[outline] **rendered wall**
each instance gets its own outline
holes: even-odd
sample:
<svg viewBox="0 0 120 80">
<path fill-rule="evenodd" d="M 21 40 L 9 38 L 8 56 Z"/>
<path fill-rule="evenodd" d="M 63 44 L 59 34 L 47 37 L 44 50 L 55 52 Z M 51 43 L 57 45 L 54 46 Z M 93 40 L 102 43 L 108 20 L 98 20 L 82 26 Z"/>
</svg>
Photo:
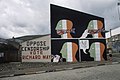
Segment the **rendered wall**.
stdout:
<svg viewBox="0 0 120 80">
<path fill-rule="evenodd" d="M 22 56 L 21 54 L 22 62 L 51 62 L 51 46 L 50 35 L 49 35 L 47 36 L 46 36 L 34 39 L 23 42 L 21 48 Z"/>
</svg>

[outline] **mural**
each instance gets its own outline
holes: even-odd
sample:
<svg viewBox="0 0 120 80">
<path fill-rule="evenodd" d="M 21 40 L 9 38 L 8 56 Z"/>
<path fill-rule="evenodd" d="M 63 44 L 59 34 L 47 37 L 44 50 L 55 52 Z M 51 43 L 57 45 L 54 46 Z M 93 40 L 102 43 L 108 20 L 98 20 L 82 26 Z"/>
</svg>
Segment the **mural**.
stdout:
<svg viewBox="0 0 120 80">
<path fill-rule="evenodd" d="M 103 23 L 99 20 L 91 20 L 88 25 L 86 30 L 85 30 L 80 38 L 103 38 L 104 36 L 103 37 L 102 32 L 106 32 L 105 31 L 103 27 Z"/>
<path fill-rule="evenodd" d="M 106 55 L 105 34 L 104 19 L 100 17 L 88 14 L 81 12 L 80 12 L 66 8 L 58 6 L 51 4 L 51 48 L 52 58 L 52 62 L 57 62 L 64 61 L 68 62 L 85 61 L 99 61 L 106 60 Z"/>
<path fill-rule="evenodd" d="M 60 38 L 64 39 L 71 38 L 105 38 L 105 33 L 104 30 L 105 32 L 104 28 L 105 30 L 104 23 L 104 19 L 100 17 L 88 14 L 81 12 L 80 12 L 66 8 L 54 5 L 51 4 L 51 38 Z"/>
<path fill-rule="evenodd" d="M 79 61 L 79 46 L 77 38 L 76 40 L 59 39 L 55 40 L 52 40 L 51 43 L 52 44 L 51 49 L 53 57 L 52 62 L 75 62 Z"/>
<path fill-rule="evenodd" d="M 79 40 L 80 49 L 81 55 L 81 61 L 102 61 L 107 60 L 106 53 L 106 43 L 104 39 L 93 39 L 85 40 L 81 39 L 83 40 Z"/>
</svg>

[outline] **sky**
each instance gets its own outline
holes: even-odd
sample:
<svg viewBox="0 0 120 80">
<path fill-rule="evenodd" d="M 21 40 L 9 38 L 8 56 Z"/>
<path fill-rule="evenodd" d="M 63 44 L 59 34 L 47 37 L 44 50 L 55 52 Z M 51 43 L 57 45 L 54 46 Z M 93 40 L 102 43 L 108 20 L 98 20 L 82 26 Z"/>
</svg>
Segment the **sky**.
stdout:
<svg viewBox="0 0 120 80">
<path fill-rule="evenodd" d="M 113 29 L 120 26 L 120 23 L 118 11 L 118 5 L 117 7 L 118 0 L 0 0 L 0 38 L 7 38 L 18 37 L 28 35 L 37 35 L 50 34 L 50 4 L 53 4 L 68 8 L 83 12 L 87 13 L 101 17 L 103 17 L 105 20 L 105 29 L 108 30 Z"/>
</svg>

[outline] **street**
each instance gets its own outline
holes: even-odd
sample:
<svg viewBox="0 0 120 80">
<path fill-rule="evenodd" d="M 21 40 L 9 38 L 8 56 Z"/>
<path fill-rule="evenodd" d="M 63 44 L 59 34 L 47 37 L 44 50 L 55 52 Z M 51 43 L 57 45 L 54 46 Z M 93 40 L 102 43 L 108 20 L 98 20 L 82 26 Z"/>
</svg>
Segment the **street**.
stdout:
<svg viewBox="0 0 120 80">
<path fill-rule="evenodd" d="M 71 70 L 62 71 L 56 72 L 52 72 L 40 74 L 27 75 L 19 76 L 12 77 L 2 78 L 0 80 L 120 80 L 120 75 L 119 77 L 120 73 L 120 64 L 113 64 L 115 65 L 110 65 L 100 66 L 87 68 L 83 68 Z"/>
</svg>

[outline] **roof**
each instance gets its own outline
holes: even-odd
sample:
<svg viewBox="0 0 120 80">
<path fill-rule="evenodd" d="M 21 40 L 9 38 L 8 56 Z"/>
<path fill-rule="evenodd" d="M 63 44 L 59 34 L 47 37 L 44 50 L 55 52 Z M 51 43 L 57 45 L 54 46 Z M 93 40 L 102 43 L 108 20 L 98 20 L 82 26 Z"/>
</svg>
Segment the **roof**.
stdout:
<svg viewBox="0 0 120 80">
<path fill-rule="evenodd" d="M 10 47 L 8 46 L 13 46 L 14 48 L 19 49 L 20 43 L 25 42 L 25 41 L 34 39 L 46 36 L 50 35 L 51 34 L 47 34 L 43 35 L 29 35 L 15 38 L 14 37 L 11 39 L 4 39 L 0 38 L 0 48 L 5 45 L 5 46 Z"/>
<path fill-rule="evenodd" d="M 6 44 L 7 42 L 7 40 L 2 38 L 0 38 L 0 44 Z"/>
<path fill-rule="evenodd" d="M 12 41 L 8 39 L 4 39 L 0 38 L 0 51 L 3 51 L 9 49 L 7 48 L 14 49 L 19 49 L 19 43 L 14 41 Z"/>
<path fill-rule="evenodd" d="M 25 42 L 25 41 L 34 39 L 46 36 L 50 35 L 51 34 L 47 34 L 43 35 L 29 35 L 20 37 L 14 38 L 16 42 L 17 39 L 17 42 Z"/>
</svg>

